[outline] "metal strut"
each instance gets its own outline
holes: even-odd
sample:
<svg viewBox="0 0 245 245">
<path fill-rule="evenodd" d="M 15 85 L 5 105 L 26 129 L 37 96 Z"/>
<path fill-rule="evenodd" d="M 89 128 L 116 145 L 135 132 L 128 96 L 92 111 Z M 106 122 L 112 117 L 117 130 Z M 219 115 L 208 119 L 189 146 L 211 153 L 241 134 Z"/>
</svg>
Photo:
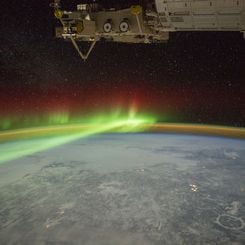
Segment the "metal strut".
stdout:
<svg viewBox="0 0 245 245">
<path fill-rule="evenodd" d="M 70 38 L 73 45 L 79 54 L 81 58 L 85 61 L 86 61 L 90 54 L 93 49 L 94 48 L 97 41 L 95 38 L 95 40 L 91 42 L 90 46 L 87 52 L 85 53 L 82 52 L 77 44 L 77 43 L 73 36 L 68 37 Z"/>
</svg>

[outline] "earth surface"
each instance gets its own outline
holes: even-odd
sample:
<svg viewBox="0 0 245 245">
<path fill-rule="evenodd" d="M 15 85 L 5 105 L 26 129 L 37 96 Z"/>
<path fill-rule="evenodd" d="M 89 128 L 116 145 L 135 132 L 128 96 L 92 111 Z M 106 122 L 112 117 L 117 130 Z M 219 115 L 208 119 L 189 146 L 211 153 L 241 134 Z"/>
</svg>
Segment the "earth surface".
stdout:
<svg viewBox="0 0 245 245">
<path fill-rule="evenodd" d="M 26 245 L 43 244 L 121 245 L 216 244 L 245 244 L 245 141 L 241 140 L 217 137 L 170 134 L 160 134 L 142 133 L 138 134 L 103 134 L 75 141 L 49 150 L 24 157 L 0 165 L 0 244 L 22 244 Z M 14 144 L 22 144 L 22 141 L 5 142 L 0 145 L 0 150 L 11 150 Z M 42 139 L 28 139 L 33 142 L 39 140 L 42 145 Z"/>
</svg>

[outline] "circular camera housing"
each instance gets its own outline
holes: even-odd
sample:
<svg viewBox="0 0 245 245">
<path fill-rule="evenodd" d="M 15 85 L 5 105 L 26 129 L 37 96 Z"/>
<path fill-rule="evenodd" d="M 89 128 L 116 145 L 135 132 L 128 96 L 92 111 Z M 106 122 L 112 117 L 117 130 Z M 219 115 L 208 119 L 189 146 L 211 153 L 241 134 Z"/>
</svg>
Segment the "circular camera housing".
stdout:
<svg viewBox="0 0 245 245">
<path fill-rule="evenodd" d="M 127 32 L 129 29 L 129 24 L 127 19 L 125 19 L 120 23 L 119 28 L 121 32 Z"/>
<path fill-rule="evenodd" d="M 111 20 L 108 20 L 104 23 L 103 28 L 104 32 L 108 33 L 112 31 L 112 24 Z"/>
</svg>

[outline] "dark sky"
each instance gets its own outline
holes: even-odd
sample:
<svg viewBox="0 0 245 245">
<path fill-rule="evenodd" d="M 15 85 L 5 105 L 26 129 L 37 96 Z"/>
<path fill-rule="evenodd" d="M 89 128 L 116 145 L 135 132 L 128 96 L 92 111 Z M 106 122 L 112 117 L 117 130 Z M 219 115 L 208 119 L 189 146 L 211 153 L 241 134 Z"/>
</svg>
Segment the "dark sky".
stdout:
<svg viewBox="0 0 245 245">
<path fill-rule="evenodd" d="M 133 104 L 139 112 L 145 112 L 156 115 L 159 121 L 165 121 L 216 124 L 238 126 L 245 126 L 245 41 L 240 33 L 219 33 L 213 32 L 199 33 L 173 33 L 168 44 L 134 45 L 130 44 L 98 43 L 87 62 L 82 61 L 70 43 L 54 37 L 54 28 L 58 22 L 54 19 L 52 10 L 49 6 L 50 1 L 38 0 L 12 0 L 1 2 L 1 13 L 0 70 L 0 120 L 4 118 L 18 117 L 25 118 L 31 115 L 42 115 L 46 113 L 67 111 L 72 115 L 96 111 L 109 111 L 114 108 L 119 107 L 126 111 Z M 70 7 L 78 1 L 65 1 L 65 6 Z M 126 3 L 130 6 L 130 0 Z"/>
</svg>

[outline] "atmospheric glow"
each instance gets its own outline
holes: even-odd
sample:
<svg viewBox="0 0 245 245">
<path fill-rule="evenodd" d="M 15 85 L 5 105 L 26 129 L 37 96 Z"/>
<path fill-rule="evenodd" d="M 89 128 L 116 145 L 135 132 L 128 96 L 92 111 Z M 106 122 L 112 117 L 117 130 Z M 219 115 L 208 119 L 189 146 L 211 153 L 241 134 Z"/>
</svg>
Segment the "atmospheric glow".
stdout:
<svg viewBox="0 0 245 245">
<path fill-rule="evenodd" d="M 69 111 L 65 111 L 54 112 L 36 115 L 30 115 L 26 114 L 23 116 L 19 116 L 13 115 L 0 118 L 0 130 L 8 130 L 20 128 L 41 127 L 46 126 L 59 125 L 82 124 L 100 124 L 109 123 L 120 120 L 122 121 L 131 120 L 131 122 L 138 120 L 140 124 L 140 120 L 151 122 L 155 117 L 150 116 L 139 113 L 136 113 L 136 108 L 134 105 L 129 108 L 128 112 L 119 107 L 110 111 L 102 112 L 98 112 L 93 114 L 89 113 L 78 114 L 78 113 L 74 114 Z"/>
<path fill-rule="evenodd" d="M 153 119 L 149 117 L 118 119 L 112 120 L 108 122 L 103 123 L 103 121 L 108 121 L 108 117 L 98 116 L 91 119 L 89 124 L 79 124 L 59 126 L 48 127 L 44 127 L 25 129 L 6 131 L 0 133 L 0 142 L 3 142 L 0 149 L 0 164 L 12 160 L 46 150 L 71 142 L 75 140 L 87 137 L 96 134 L 106 132 L 134 132 L 142 130 L 141 125 L 146 125 L 149 123 L 154 123 Z M 6 142 L 10 140 L 15 140 L 12 142 Z M 20 138 L 21 142 L 16 141 Z"/>
<path fill-rule="evenodd" d="M 18 125 L 20 129 L 0 131 L 0 164 L 16 159 L 43 151 L 83 138 L 96 134 L 107 132 L 119 133 L 140 132 L 156 132 L 194 134 L 215 135 L 219 136 L 245 138 L 245 128 L 237 128 L 216 126 L 187 124 L 176 124 L 166 123 L 156 124 L 156 120 L 154 117 L 147 115 L 138 115 L 136 112 L 136 107 L 132 107 L 126 115 L 127 116 L 122 116 L 120 110 L 115 110 L 114 113 L 109 114 L 103 113 L 92 116 L 76 117 L 72 117 L 67 113 L 58 113 L 49 115 L 44 118 L 37 117 L 29 118 L 25 123 Z M 2 125 L 8 126 L 12 128 L 14 118 L 2 121 Z M 31 125 L 36 127 L 26 127 Z"/>
</svg>

